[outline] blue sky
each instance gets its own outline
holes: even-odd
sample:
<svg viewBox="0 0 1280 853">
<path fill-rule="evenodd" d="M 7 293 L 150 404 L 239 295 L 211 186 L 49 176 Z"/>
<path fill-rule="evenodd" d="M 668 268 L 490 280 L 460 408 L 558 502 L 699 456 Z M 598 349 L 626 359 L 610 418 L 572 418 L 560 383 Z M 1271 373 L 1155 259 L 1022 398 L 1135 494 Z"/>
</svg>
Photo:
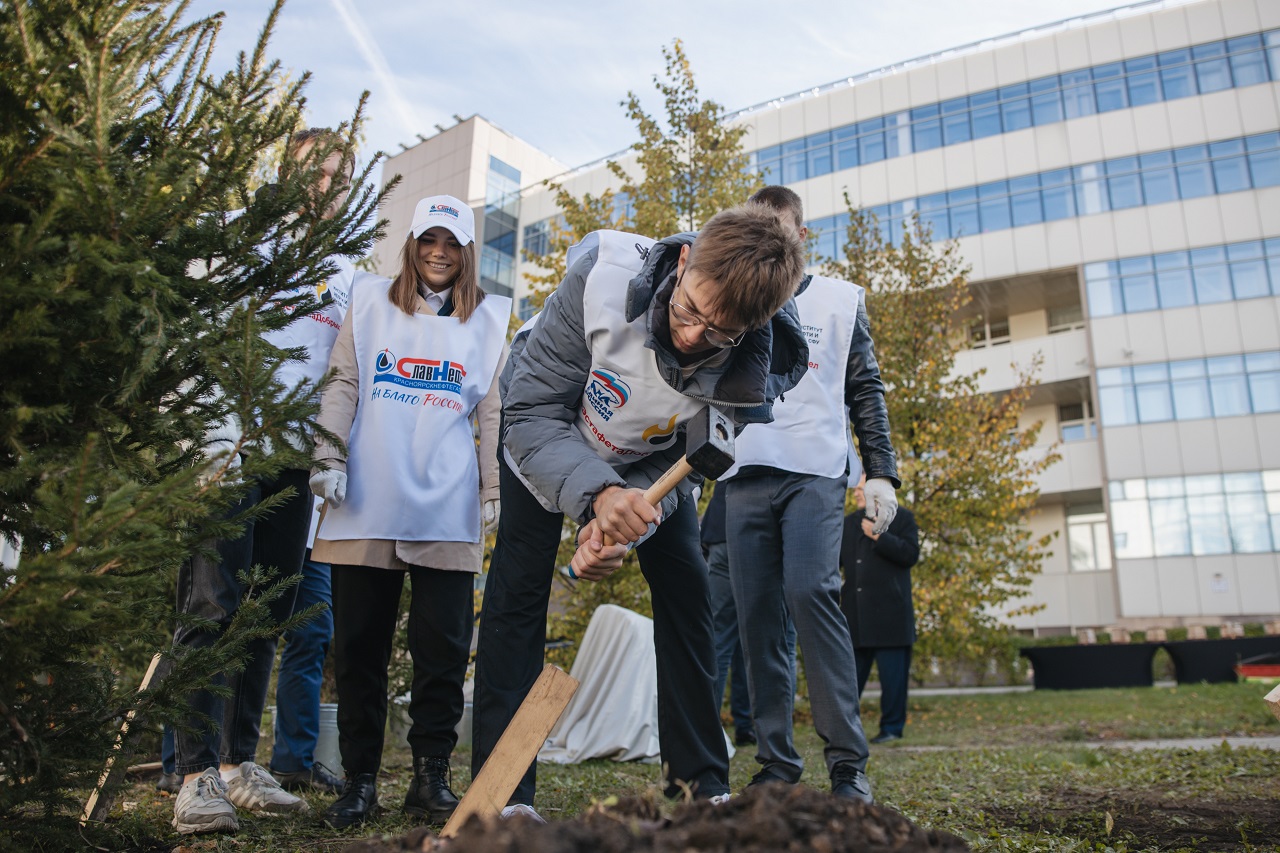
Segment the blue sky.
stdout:
<svg viewBox="0 0 1280 853">
<path fill-rule="evenodd" d="M 427 0 L 289 0 L 277 26 L 269 54 L 296 73 L 313 72 L 308 94 L 311 124 L 331 125 L 350 117 L 361 91 L 370 90 L 368 145 L 393 153 L 422 135 L 476 113 L 573 167 L 615 153 L 635 141 L 634 127 L 618 105 L 629 89 L 639 92 L 650 114 L 661 113 L 661 102 L 650 81 L 662 68 L 661 48 L 679 36 L 684 42 L 702 95 L 734 110 L 911 58 L 1117 5 L 1115 0 L 912 0 L 901 3 L 861 0 L 817 0 L 795 5 L 769 0 L 651 0 L 644 2 L 605 0 L 479 0 L 445 3 Z M 251 50 L 271 4 L 268 0 L 194 0 L 191 14 L 227 13 L 216 55 L 218 66 L 228 67 L 239 50 Z"/>
</svg>

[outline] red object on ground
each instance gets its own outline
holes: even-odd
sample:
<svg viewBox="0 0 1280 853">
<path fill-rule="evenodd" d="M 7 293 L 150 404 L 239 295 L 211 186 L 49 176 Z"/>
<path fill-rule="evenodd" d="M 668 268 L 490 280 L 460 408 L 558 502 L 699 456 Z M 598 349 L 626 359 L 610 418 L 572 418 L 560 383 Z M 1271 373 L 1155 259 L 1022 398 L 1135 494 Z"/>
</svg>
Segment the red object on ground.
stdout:
<svg viewBox="0 0 1280 853">
<path fill-rule="evenodd" d="M 1242 664 L 1235 665 L 1234 669 L 1238 677 L 1242 679 L 1249 678 L 1271 678 L 1280 679 L 1280 663 L 1270 664 Z"/>
</svg>

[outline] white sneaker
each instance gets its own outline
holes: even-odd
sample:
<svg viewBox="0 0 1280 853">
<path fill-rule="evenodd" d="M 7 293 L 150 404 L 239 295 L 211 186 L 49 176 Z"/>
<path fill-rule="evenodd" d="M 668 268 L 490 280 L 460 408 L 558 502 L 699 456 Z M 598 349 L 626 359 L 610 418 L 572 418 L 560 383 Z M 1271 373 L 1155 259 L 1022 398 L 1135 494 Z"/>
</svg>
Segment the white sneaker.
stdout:
<svg viewBox="0 0 1280 853">
<path fill-rule="evenodd" d="M 513 804 L 505 807 L 501 813 L 501 817 L 505 820 L 517 816 L 527 818 L 539 824 L 546 824 L 546 820 L 533 809 L 530 805 L 524 804 Z"/>
<path fill-rule="evenodd" d="M 234 806 L 227 796 L 227 787 L 221 778 L 217 767 L 212 767 L 185 782 L 177 793 L 172 824 L 176 831 L 181 834 L 216 832 L 234 832 L 239 829 Z"/>
<path fill-rule="evenodd" d="M 285 814 L 309 811 L 309 806 L 305 800 L 285 790 L 264 768 L 247 760 L 240 765 L 236 773 L 227 784 L 227 798 L 236 806 L 261 814 Z"/>
<path fill-rule="evenodd" d="M 731 798 L 732 794 L 727 792 L 722 794 L 712 796 L 708 798 L 710 803 L 715 806 L 727 804 Z"/>
</svg>

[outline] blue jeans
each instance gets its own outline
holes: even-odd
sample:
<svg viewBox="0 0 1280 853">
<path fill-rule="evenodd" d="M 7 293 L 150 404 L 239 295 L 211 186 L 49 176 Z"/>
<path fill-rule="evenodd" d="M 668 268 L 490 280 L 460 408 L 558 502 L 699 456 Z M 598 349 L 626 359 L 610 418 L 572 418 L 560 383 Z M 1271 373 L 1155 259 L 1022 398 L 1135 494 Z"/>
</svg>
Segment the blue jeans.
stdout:
<svg viewBox="0 0 1280 853">
<path fill-rule="evenodd" d="M 308 536 L 312 506 L 307 470 L 284 470 L 277 479 L 257 481 L 240 503 L 229 511 L 228 518 L 290 488 L 293 494 L 267 514 L 246 525 L 241 537 L 213 542 L 215 554 L 198 553 L 179 569 L 177 603 L 180 612 L 205 618 L 214 624 L 208 629 L 180 623 L 174 635 L 174 643 L 194 648 L 209 648 L 216 644 L 232 621 L 247 591 L 236 575 L 254 565 L 277 568 L 275 582 L 301 573 Z M 176 732 L 176 773 L 193 775 L 220 763 L 237 764 L 254 759 L 258 743 L 260 723 L 275 657 L 276 637 L 268 636 L 249 642 L 243 668 L 217 675 L 213 683 L 228 685 L 232 694 L 224 699 L 207 690 L 192 691 L 188 700 L 192 712 L 185 728 Z M 292 615 L 296 586 L 268 604 L 271 616 L 278 624 Z"/>
<path fill-rule="evenodd" d="M 862 696 L 873 660 L 878 665 L 881 688 L 880 710 L 881 708 L 880 733 L 902 736 L 907 718 L 908 685 L 912 653 L 912 646 L 896 647 L 877 647 L 855 648 L 859 697 Z"/>
<path fill-rule="evenodd" d="M 162 732 L 161 760 L 162 768 L 162 772 L 166 774 L 172 774 L 176 772 L 175 743 L 175 735 L 173 730 L 170 726 L 164 725 Z"/>
<path fill-rule="evenodd" d="M 304 562 L 301 582 L 298 586 L 294 612 L 300 612 L 318 603 L 324 604 L 324 609 L 307 622 L 283 635 L 285 646 L 278 675 L 276 697 L 277 711 L 274 732 L 274 743 L 270 767 L 274 771 L 290 773 L 310 770 L 314 762 L 314 752 L 318 738 L 320 695 L 324 664 L 333 632 L 333 622 L 330 565 L 311 561 L 309 552 Z"/>
<path fill-rule="evenodd" d="M 715 695 L 722 700 L 726 683 L 730 686 L 729 705 L 735 731 L 753 731 L 752 711 L 745 662 L 739 637 L 737 610 L 733 597 L 727 543 L 710 543 L 706 546 L 711 598 L 717 669 Z M 796 637 L 794 623 L 787 617 L 787 642 L 789 651 L 792 691 L 794 695 L 796 682 Z"/>
<path fill-rule="evenodd" d="M 825 743 L 824 754 L 828 771 L 846 761 L 865 771 L 869 750 L 859 715 L 855 660 L 848 625 L 840 606 L 839 551 L 843 529 L 844 477 L 828 478 L 779 471 L 728 480 L 726 519 L 734 596 L 738 607 L 739 631 L 747 664 L 760 760 L 766 770 L 792 782 L 800 780 L 804 764 L 794 745 L 792 726 L 793 696 L 786 641 L 786 618 L 793 619 L 804 655 L 810 704 L 816 731 Z"/>
</svg>

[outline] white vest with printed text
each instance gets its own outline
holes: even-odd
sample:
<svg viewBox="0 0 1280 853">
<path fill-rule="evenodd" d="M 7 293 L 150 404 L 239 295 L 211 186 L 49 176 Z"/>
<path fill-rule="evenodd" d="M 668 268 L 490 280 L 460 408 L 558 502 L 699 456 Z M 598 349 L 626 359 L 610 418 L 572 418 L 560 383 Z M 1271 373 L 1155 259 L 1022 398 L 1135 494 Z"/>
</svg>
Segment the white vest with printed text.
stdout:
<svg viewBox="0 0 1280 853">
<path fill-rule="evenodd" d="M 721 479 L 734 477 L 744 465 L 763 465 L 790 472 L 834 478 L 843 476 L 851 458 L 845 391 L 848 356 L 863 289 L 851 283 L 822 276 L 813 276 L 807 288 L 795 298 L 800 320 L 809 348 L 809 367 L 799 383 L 774 404 L 772 423 L 749 425 L 735 441 L 735 464 Z"/>
<path fill-rule="evenodd" d="M 370 539 L 478 542 L 480 535 L 479 474 L 476 445 L 469 417 L 491 387 L 504 345 L 511 299 L 488 294 L 465 325 L 457 318 L 423 314 L 407 315 L 388 300 L 386 287 L 367 280 L 355 292 L 350 316 L 359 378 L 359 402 L 349 441 L 347 496 L 342 505 L 327 512 L 319 535 L 326 540 Z"/>
<path fill-rule="evenodd" d="M 595 231 L 572 249 L 574 255 L 595 248 L 598 256 L 587 277 L 583 299 L 584 336 L 591 353 L 591 366 L 579 405 L 575 425 L 585 441 L 601 459 L 620 471 L 641 458 L 671 446 L 677 439 L 677 428 L 706 406 L 705 402 L 687 396 L 674 389 L 661 374 L 655 353 L 645 345 L 648 336 L 647 311 L 628 324 L 625 313 L 629 283 L 643 267 L 647 250 L 656 242 L 648 238 L 616 231 Z M 520 478 L 544 507 L 551 506 L 523 477 Z"/>
<path fill-rule="evenodd" d="M 279 299 L 285 300 L 305 293 L 314 297 L 319 303 L 319 308 L 307 315 L 294 321 L 284 328 L 268 331 L 262 336 L 271 344 L 282 349 L 304 348 L 307 354 L 304 360 L 284 362 L 275 375 L 288 392 L 301 381 L 317 382 L 327 373 L 330 354 L 349 306 L 351 293 L 356 272 L 350 260 L 342 256 L 334 256 L 328 259 L 338 268 L 326 281 L 314 287 L 298 288 L 280 294 Z"/>
</svg>

